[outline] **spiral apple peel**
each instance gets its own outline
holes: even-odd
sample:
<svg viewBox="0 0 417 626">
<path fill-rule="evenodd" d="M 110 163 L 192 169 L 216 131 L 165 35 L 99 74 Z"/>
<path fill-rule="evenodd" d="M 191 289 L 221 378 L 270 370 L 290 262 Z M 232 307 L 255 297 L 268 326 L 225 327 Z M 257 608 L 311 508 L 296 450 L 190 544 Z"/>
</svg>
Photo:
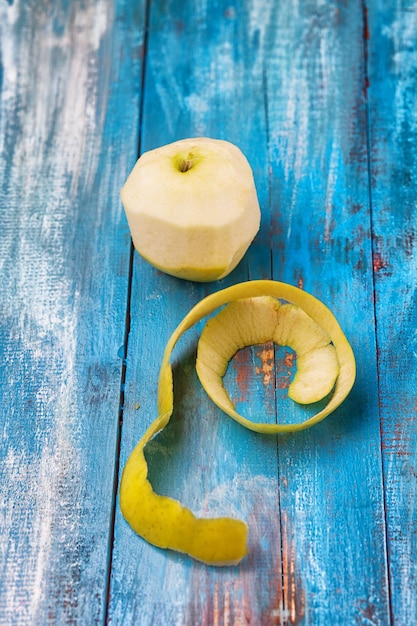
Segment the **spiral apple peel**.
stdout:
<svg viewBox="0 0 417 626">
<path fill-rule="evenodd" d="M 243 521 L 226 517 L 212 518 L 199 518 L 175 499 L 155 494 L 148 479 L 148 468 L 144 453 L 145 445 L 168 424 L 174 409 L 172 367 L 170 363 L 172 352 L 179 338 L 192 326 L 221 307 L 226 306 L 206 323 L 198 343 L 196 369 L 201 383 L 212 401 L 226 413 L 242 425 L 256 432 L 274 434 L 302 430 L 315 425 L 336 409 L 348 395 L 354 383 L 356 368 L 353 351 L 334 315 L 325 305 L 313 296 L 291 285 L 269 280 L 260 280 L 241 283 L 209 295 L 194 306 L 177 327 L 167 343 L 161 365 L 158 388 L 158 418 L 152 423 L 127 460 L 120 483 L 120 504 L 123 515 L 134 531 L 153 545 L 186 553 L 196 559 L 212 565 L 235 565 L 248 553 L 247 543 L 248 527 Z M 277 344 L 290 346 L 297 355 L 297 371 L 287 393 L 294 401 L 304 404 L 315 402 L 329 396 L 327 405 L 305 421 L 292 424 L 270 424 L 251 421 L 238 413 L 223 384 L 223 378 L 230 360 L 240 348 L 273 340 Z"/>
</svg>

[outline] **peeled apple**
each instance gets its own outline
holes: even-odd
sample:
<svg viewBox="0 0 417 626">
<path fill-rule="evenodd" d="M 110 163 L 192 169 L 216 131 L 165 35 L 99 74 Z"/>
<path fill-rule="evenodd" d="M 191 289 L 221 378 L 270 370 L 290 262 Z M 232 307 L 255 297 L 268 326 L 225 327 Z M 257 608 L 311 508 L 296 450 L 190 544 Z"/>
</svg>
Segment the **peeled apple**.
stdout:
<svg viewBox="0 0 417 626">
<path fill-rule="evenodd" d="M 244 426 L 256 432 L 272 434 L 306 429 L 321 421 L 339 406 L 350 392 L 357 374 L 353 351 L 335 317 L 327 307 L 316 298 L 293 286 L 276 281 L 261 280 L 241 283 L 212 294 L 200 301 L 185 317 L 171 336 L 166 346 L 160 371 L 158 390 L 158 417 L 150 426 L 129 457 L 123 471 L 120 488 L 120 504 L 123 515 L 135 532 L 154 545 L 186 553 L 196 559 L 212 565 L 236 565 L 247 553 L 248 526 L 242 521 L 226 517 L 212 518 L 198 518 L 178 501 L 155 493 L 147 477 L 148 469 L 143 448 L 169 421 L 173 411 L 173 379 L 170 358 L 175 345 L 184 332 L 217 309 L 226 305 L 217 315 L 208 321 L 200 337 L 197 353 L 197 371 L 201 382 L 210 397 L 224 412 Z M 268 424 L 250 421 L 237 412 L 224 387 L 222 380 L 229 361 L 240 347 L 271 341 L 294 348 L 297 356 L 297 371 L 288 393 L 296 402 L 307 403 L 314 402 L 329 395 L 329 400 L 326 406 L 303 422 L 294 424 Z"/>
<path fill-rule="evenodd" d="M 246 158 L 239 148 L 228 141 L 201 137 L 177 141 L 144 153 L 139 158 L 121 190 L 121 197 L 136 250 L 151 264 L 164 272 L 180 278 L 201 282 L 212 281 L 223 278 L 231 272 L 243 257 L 260 226 L 260 210 L 252 170 Z"/>
</svg>

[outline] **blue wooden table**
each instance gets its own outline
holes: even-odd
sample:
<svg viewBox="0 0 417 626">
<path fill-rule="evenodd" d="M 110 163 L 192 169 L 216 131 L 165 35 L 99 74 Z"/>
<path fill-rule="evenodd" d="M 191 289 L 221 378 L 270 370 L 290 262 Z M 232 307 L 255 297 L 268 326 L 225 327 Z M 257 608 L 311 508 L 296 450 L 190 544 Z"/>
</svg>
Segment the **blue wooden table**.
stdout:
<svg viewBox="0 0 417 626">
<path fill-rule="evenodd" d="M 413 0 L 239 0 L 159 0 L 0 0 L 0 625 L 86 624 L 186 626 L 249 625 L 417 625 L 417 3 Z M 214 568 L 151 546 L 132 532 L 119 511 L 118 488 L 121 471 L 131 450 L 156 416 L 156 385 L 164 345 L 179 321 L 202 296 L 242 280 L 270 278 L 294 284 L 319 297 L 335 313 L 354 349 L 359 373 L 351 395 L 335 413 L 309 431 L 277 437 L 253 434 L 230 420 L 211 403 L 197 381 L 194 364 L 199 327 L 188 333 L 177 347 L 174 360 L 175 412 L 172 423 L 146 449 L 154 489 L 176 497 L 199 514 L 232 515 L 248 520 L 251 552 L 238 567 Z M 119 192 L 139 153 L 189 135 L 225 138 L 240 146 L 253 167 L 262 213 L 261 231 L 236 271 L 220 282 L 201 284 L 178 280 L 154 270 L 133 251 Z M 285 396 L 292 370 L 288 355 L 259 346 L 239 352 L 226 374 L 230 394 L 247 416 L 272 422 L 295 410 Z"/>
</svg>

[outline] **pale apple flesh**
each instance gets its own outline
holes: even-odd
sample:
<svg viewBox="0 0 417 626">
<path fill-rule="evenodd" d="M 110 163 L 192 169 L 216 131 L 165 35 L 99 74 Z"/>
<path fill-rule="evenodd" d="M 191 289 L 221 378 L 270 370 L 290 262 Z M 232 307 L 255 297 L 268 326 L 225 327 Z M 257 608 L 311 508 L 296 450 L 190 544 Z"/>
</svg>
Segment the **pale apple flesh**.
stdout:
<svg viewBox="0 0 417 626">
<path fill-rule="evenodd" d="M 260 227 L 260 210 L 252 170 L 246 158 L 238 147 L 227 141 L 205 138 L 196 138 L 178 141 L 144 153 L 137 162 L 121 191 L 122 199 L 135 248 L 143 258 L 160 270 L 180 278 L 197 281 L 213 281 L 224 277 L 232 271 L 242 259 Z"/>
<path fill-rule="evenodd" d="M 248 346 L 265 343 L 269 341 L 292 348 L 296 354 L 297 371 L 288 389 L 288 396 L 300 404 L 308 404 L 316 402 L 327 396 L 333 388 L 339 372 L 339 365 L 336 351 L 327 332 L 322 328 L 299 307 L 292 304 L 281 304 L 277 299 L 266 296 L 235 301 L 227 305 L 219 314 L 208 321 L 201 335 L 198 345 L 196 369 L 202 385 L 216 404 L 234 410 L 234 406 L 224 388 L 222 380 L 230 361 L 238 350 Z"/>
</svg>

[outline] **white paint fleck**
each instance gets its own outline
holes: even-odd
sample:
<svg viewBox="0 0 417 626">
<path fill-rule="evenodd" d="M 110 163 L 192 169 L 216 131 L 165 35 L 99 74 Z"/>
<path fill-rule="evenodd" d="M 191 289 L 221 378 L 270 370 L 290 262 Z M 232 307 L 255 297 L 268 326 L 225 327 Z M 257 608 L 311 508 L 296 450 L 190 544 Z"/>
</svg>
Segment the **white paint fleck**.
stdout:
<svg viewBox="0 0 417 626">
<path fill-rule="evenodd" d="M 397 19 L 382 29 L 382 35 L 391 41 L 393 49 L 392 60 L 394 73 L 402 79 L 394 81 L 395 90 L 396 133 L 398 141 L 403 132 L 405 122 L 410 128 L 409 133 L 415 134 L 417 130 L 417 115 L 410 115 L 411 110 L 415 111 L 414 101 L 415 81 L 415 75 L 417 67 L 417 61 L 415 51 L 415 44 L 417 29 L 417 2 L 413 2 L 406 10 L 399 8 L 396 12 Z"/>
</svg>

